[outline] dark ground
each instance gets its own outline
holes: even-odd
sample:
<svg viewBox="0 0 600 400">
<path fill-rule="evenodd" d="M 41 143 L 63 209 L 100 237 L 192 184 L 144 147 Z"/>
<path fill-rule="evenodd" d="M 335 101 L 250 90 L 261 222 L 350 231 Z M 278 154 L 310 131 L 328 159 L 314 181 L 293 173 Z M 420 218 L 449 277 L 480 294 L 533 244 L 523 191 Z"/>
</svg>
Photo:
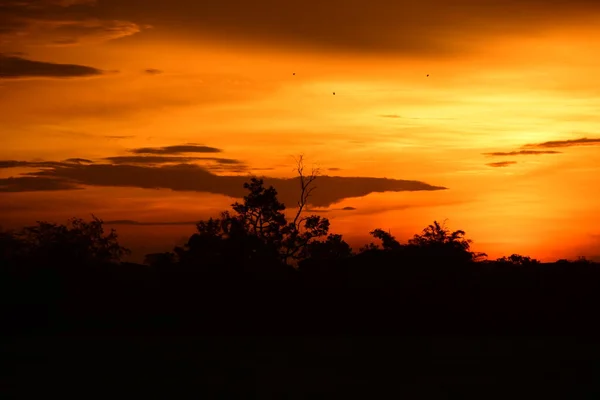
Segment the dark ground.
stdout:
<svg viewBox="0 0 600 400">
<path fill-rule="evenodd" d="M 565 337 L 492 337 L 438 336 L 421 337 L 399 336 L 226 336 L 133 336 L 66 335 L 62 336 L 32 336 L 4 341 L 2 358 L 5 370 L 2 380 L 3 399 L 12 394 L 23 398 L 36 395 L 55 396 L 73 395 L 82 398 L 113 396 L 148 396 L 164 398 L 231 398 L 284 399 L 397 397 L 405 395 L 409 398 L 461 398 L 467 395 L 475 395 L 481 398 L 531 397 L 538 398 L 556 395 L 565 398 L 599 398 L 599 357 L 600 347 L 591 341 Z"/>
</svg>

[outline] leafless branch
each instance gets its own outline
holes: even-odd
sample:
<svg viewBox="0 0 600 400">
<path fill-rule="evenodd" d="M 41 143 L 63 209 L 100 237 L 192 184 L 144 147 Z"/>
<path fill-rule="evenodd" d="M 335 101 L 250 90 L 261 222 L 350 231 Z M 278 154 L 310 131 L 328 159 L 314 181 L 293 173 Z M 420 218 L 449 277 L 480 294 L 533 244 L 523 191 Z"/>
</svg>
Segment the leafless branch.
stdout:
<svg viewBox="0 0 600 400">
<path fill-rule="evenodd" d="M 304 158 L 301 154 L 296 161 L 297 165 L 296 170 L 299 176 L 300 188 L 300 194 L 298 203 L 298 210 L 294 219 L 293 223 L 297 230 L 299 230 L 299 219 L 301 214 L 303 210 L 306 206 L 308 199 L 313 191 L 316 187 L 312 185 L 315 180 L 320 172 L 318 168 L 313 168 L 310 175 L 304 175 Z"/>
</svg>

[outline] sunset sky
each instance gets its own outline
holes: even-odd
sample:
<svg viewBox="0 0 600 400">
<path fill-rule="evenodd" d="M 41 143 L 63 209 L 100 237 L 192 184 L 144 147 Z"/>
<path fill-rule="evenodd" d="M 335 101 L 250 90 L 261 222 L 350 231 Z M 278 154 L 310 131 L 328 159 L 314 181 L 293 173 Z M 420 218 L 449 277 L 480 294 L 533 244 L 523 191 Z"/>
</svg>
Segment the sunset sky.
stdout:
<svg viewBox="0 0 600 400">
<path fill-rule="evenodd" d="M 321 169 L 311 208 L 331 220 L 331 232 L 341 233 L 356 248 L 370 240 L 368 231 L 383 227 L 403 242 L 436 219 L 467 233 L 477 251 L 485 251 L 492 258 L 518 253 L 546 261 L 581 256 L 600 259 L 600 13 L 599 0 L 420 0 L 305 0 L 301 2 L 230 0 L 213 1 L 183 0 L 0 0 L 0 226 L 13 229 L 42 220 L 63 223 L 75 216 L 89 219 L 91 212 L 118 230 L 122 243 L 133 249 L 137 262 L 148 252 L 169 250 L 194 232 L 194 222 L 225 210 L 244 193 L 241 185 L 251 174 L 268 177 L 288 206 L 295 203 L 296 186 L 285 179 L 294 177 L 295 155 L 304 154 L 307 166 Z"/>
</svg>

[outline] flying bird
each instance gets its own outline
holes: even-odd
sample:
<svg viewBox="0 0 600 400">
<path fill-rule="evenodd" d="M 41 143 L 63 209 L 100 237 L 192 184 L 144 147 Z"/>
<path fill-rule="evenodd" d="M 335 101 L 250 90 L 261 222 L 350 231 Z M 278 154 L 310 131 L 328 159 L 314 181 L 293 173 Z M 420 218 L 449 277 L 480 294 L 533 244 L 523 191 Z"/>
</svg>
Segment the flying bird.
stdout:
<svg viewBox="0 0 600 400">
<path fill-rule="evenodd" d="M 427 74 L 427 77 L 429 77 L 429 74 Z"/>
<path fill-rule="evenodd" d="M 292 74 L 295 75 L 295 72 Z"/>
<path fill-rule="evenodd" d="M 335 92 L 333 92 L 333 95 L 335 95 Z"/>
</svg>

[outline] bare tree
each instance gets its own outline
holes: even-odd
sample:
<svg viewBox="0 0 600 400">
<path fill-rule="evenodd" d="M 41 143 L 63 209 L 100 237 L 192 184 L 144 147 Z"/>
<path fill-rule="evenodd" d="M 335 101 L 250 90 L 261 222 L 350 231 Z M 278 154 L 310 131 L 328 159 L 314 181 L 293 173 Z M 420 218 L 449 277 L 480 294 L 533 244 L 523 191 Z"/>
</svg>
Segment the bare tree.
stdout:
<svg viewBox="0 0 600 400">
<path fill-rule="evenodd" d="M 310 195 L 316 188 L 314 182 L 317 178 L 320 172 L 318 168 L 313 167 L 310 174 L 306 176 L 303 154 L 296 159 L 296 171 L 298 175 L 300 186 L 300 190 L 299 199 L 297 203 L 298 209 L 294 218 L 288 225 L 285 231 L 286 236 L 282 258 L 285 263 L 288 263 L 290 259 L 295 260 L 307 257 L 308 245 L 315 239 L 320 237 L 327 236 L 329 229 L 329 219 L 314 215 L 303 217 L 301 216 L 308 203 Z"/>
<path fill-rule="evenodd" d="M 306 206 L 309 198 L 311 194 L 316 187 L 313 183 L 316 180 L 320 173 L 319 168 L 312 167 L 310 175 L 305 175 L 304 172 L 305 167 L 304 162 L 304 156 L 300 155 L 296 160 L 296 170 L 299 176 L 300 188 L 300 194 L 298 204 L 298 210 L 293 221 L 294 225 L 299 232 L 300 226 L 304 219 L 300 218 L 302 212 Z"/>
</svg>

